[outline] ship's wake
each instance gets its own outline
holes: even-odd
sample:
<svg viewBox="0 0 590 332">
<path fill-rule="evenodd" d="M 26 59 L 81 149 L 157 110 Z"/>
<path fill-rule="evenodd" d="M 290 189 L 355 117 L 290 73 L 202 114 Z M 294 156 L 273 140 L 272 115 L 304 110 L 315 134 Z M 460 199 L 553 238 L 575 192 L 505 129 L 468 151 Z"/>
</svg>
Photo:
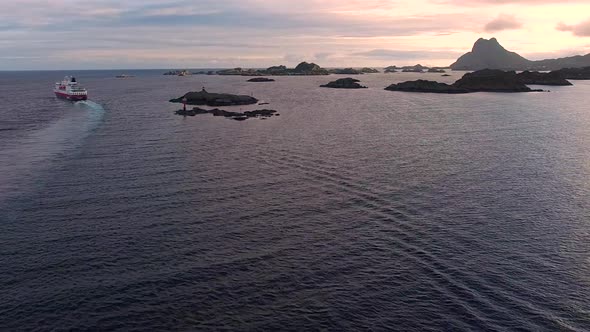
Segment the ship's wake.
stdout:
<svg viewBox="0 0 590 332">
<path fill-rule="evenodd" d="M 42 185 L 42 181 L 39 181 L 43 173 L 48 171 L 77 150 L 84 142 L 87 137 L 96 129 L 103 119 L 105 111 L 101 105 L 91 101 L 81 101 L 73 104 L 73 109 L 67 111 L 63 117 L 42 129 L 34 131 L 25 136 L 10 142 L 0 147 L 0 203 L 9 198 L 17 196 L 30 189 L 33 184 Z"/>
</svg>

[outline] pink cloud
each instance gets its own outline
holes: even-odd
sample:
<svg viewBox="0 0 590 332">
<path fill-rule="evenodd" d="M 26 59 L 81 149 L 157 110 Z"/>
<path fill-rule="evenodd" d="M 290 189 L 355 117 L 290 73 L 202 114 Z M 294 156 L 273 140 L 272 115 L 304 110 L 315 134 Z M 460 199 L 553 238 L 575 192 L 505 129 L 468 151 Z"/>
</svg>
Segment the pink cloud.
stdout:
<svg viewBox="0 0 590 332">
<path fill-rule="evenodd" d="M 572 25 L 568 25 L 564 23 L 559 23 L 556 28 L 557 30 L 562 31 L 571 31 L 575 36 L 586 37 L 590 37 L 590 20 L 588 20 L 581 23 Z"/>
<path fill-rule="evenodd" d="M 518 29 L 522 27 L 522 23 L 517 20 L 514 16 L 501 14 L 496 18 L 485 25 L 484 30 L 487 32 L 494 32 L 513 29 Z"/>
</svg>

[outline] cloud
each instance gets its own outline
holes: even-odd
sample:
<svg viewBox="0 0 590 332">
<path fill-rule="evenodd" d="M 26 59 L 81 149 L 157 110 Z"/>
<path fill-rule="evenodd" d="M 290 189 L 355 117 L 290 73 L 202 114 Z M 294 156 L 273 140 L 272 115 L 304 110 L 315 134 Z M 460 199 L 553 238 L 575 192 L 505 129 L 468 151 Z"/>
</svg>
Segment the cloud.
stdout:
<svg viewBox="0 0 590 332">
<path fill-rule="evenodd" d="M 427 59 L 452 58 L 456 58 L 463 53 L 458 52 L 450 51 L 439 50 L 441 51 L 433 50 L 418 50 L 414 51 L 402 50 L 380 49 L 374 49 L 369 51 L 359 52 L 353 53 L 352 56 L 366 57 L 383 59 L 388 60 L 396 60 L 412 58 L 415 59 Z"/>
<path fill-rule="evenodd" d="M 578 47 L 571 42 L 575 37 L 552 31 L 558 38 L 548 41 L 541 30 L 535 34 L 535 27 L 558 23 L 559 13 L 584 13 L 589 9 L 588 0 L 420 0 L 410 1 L 388 0 L 298 0 L 295 7 L 290 0 L 59 0 L 0 0 L 0 69 L 29 68 L 108 68 L 125 66 L 139 68 L 222 66 L 265 67 L 278 64 L 293 65 L 304 59 L 331 66 L 378 66 L 394 59 L 397 64 L 422 59 L 431 61 L 433 65 L 442 65 L 466 51 L 482 30 L 481 12 L 485 11 L 518 13 L 518 20 L 511 16 L 500 16 L 488 24 L 491 31 L 514 29 L 525 24 L 531 30 L 532 38 L 523 31 L 515 31 L 510 37 L 522 47 L 517 51 Z M 584 28 L 562 25 L 562 29 L 583 35 Z M 586 16 L 579 16 L 574 20 L 582 20 Z M 536 4 L 549 5 L 545 9 Z M 545 22 L 537 24 L 542 18 Z"/>
<path fill-rule="evenodd" d="M 522 27 L 522 23 L 517 20 L 514 16 L 502 14 L 496 18 L 488 23 L 483 27 L 486 32 L 496 32 L 506 30 L 520 29 Z"/>
<path fill-rule="evenodd" d="M 557 30 L 562 31 L 569 31 L 573 33 L 573 35 L 581 37 L 590 37 L 590 20 L 587 20 L 587 21 L 577 24 L 572 25 L 568 25 L 564 23 L 559 23 L 556 28 Z"/>
<path fill-rule="evenodd" d="M 558 4 L 562 4 L 565 2 L 562 0 L 439 0 L 437 1 L 435 0 L 434 3 L 443 4 L 453 4 L 463 6 L 469 6 L 492 5 L 537 5 Z M 587 3 L 587 0 L 568 0 L 567 3 Z"/>
</svg>

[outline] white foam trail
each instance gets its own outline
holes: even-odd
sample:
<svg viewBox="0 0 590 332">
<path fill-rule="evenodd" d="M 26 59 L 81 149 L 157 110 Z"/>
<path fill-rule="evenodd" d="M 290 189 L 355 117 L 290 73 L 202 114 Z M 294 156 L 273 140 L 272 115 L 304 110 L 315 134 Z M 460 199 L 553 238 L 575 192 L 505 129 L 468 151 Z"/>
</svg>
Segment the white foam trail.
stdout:
<svg viewBox="0 0 590 332">
<path fill-rule="evenodd" d="M 78 147 L 89 134 L 99 125 L 105 113 L 102 105 L 89 101 L 75 103 L 72 110 L 68 110 L 65 116 L 45 128 L 33 132 L 28 136 L 6 144 L 0 147 L 0 202 L 25 191 L 28 183 L 34 180 L 42 171 L 46 170 L 61 156 L 68 153 Z"/>
</svg>

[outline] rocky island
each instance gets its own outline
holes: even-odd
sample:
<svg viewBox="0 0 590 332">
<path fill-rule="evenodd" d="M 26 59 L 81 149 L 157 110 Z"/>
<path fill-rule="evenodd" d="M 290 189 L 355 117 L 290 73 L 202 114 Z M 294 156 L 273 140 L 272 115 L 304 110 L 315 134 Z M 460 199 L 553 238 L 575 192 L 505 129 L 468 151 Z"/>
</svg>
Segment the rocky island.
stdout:
<svg viewBox="0 0 590 332">
<path fill-rule="evenodd" d="M 359 70 L 351 68 L 342 68 L 344 69 L 338 68 L 334 68 L 336 69 L 330 69 L 328 70 L 330 74 L 334 74 L 351 75 L 358 75 L 365 74 L 360 70 Z"/>
<path fill-rule="evenodd" d="M 523 83 L 515 71 L 508 71 L 484 69 L 476 72 L 466 74 L 452 85 L 431 81 L 422 80 L 410 81 L 391 85 L 385 90 L 396 91 L 439 93 L 450 93 L 454 94 L 459 93 L 486 92 L 522 92 L 543 91 L 541 90 L 533 90 Z"/>
<path fill-rule="evenodd" d="M 409 81 L 391 85 L 384 89 L 390 91 L 418 92 L 443 93 L 452 94 L 469 93 L 470 91 L 466 89 L 453 86 L 445 83 L 441 83 L 433 81 L 423 80 L 417 80 L 415 81 Z"/>
<path fill-rule="evenodd" d="M 314 63 L 311 63 L 303 62 L 299 64 L 292 70 L 290 70 L 286 71 L 290 74 L 295 75 L 313 75 L 311 76 L 320 75 L 328 75 L 329 73 L 327 70 Z"/>
<path fill-rule="evenodd" d="M 414 66 L 406 66 L 402 67 L 402 72 L 412 72 L 421 73 L 428 69 L 428 68 L 423 66 L 419 64 L 418 64 Z"/>
<path fill-rule="evenodd" d="M 558 72 L 554 72 L 546 73 L 525 71 L 524 72 L 517 74 L 517 78 L 524 84 L 537 85 L 564 86 L 568 86 L 572 84 L 564 78 L 562 74 Z"/>
<path fill-rule="evenodd" d="M 215 93 L 209 93 L 203 87 L 202 91 L 196 92 L 189 92 L 181 97 L 169 100 L 173 103 L 181 103 L 185 102 L 189 105 L 197 105 L 220 106 L 246 105 L 255 104 L 259 101 L 256 98 L 245 95 L 239 95 Z"/>
<path fill-rule="evenodd" d="M 565 79 L 580 80 L 590 80 L 590 66 L 586 67 L 580 68 L 566 68 L 554 71 L 549 74 L 555 74 Z"/>
<path fill-rule="evenodd" d="M 538 90 L 532 90 L 522 82 L 520 80 L 514 71 L 505 71 L 499 70 L 486 69 L 465 74 L 462 78 L 455 82 L 453 86 L 466 89 L 472 92 L 523 92 L 540 91 Z"/>
<path fill-rule="evenodd" d="M 246 82 L 275 82 L 275 80 L 273 79 L 262 77 L 257 77 L 255 78 L 250 79 Z"/>
<path fill-rule="evenodd" d="M 379 73 L 380 71 L 376 69 L 367 67 L 365 67 L 360 70 L 361 72 L 369 74 L 374 73 Z"/>
<path fill-rule="evenodd" d="M 237 67 L 237 68 L 221 70 L 217 71 L 217 75 L 228 76 L 261 76 L 264 74 L 259 71 L 252 69 L 244 69 L 240 67 Z"/>
<path fill-rule="evenodd" d="M 310 76 L 325 75 L 329 75 L 329 71 L 325 69 L 314 63 L 300 62 L 294 69 L 290 69 L 283 65 L 279 66 L 273 66 L 266 69 L 256 70 L 249 70 L 247 75 L 262 76 L 260 75 L 279 76 Z"/>
<path fill-rule="evenodd" d="M 324 85 L 319 86 L 322 87 L 328 88 L 349 89 L 357 89 L 368 88 L 365 86 L 363 86 L 358 83 L 360 81 L 356 79 L 350 78 L 342 78 Z"/>
<path fill-rule="evenodd" d="M 393 65 L 395 66 L 391 66 L 384 68 L 384 73 L 395 73 L 398 71 L 395 69 L 398 69 L 397 66 Z"/>
<path fill-rule="evenodd" d="M 192 73 L 187 70 L 173 70 L 166 72 L 162 75 L 171 76 L 188 76 L 192 74 Z"/>
<path fill-rule="evenodd" d="M 329 71 L 314 63 L 303 62 L 291 69 L 283 65 L 277 66 L 272 66 L 266 69 L 246 69 L 239 67 L 231 69 L 217 70 L 216 75 L 239 76 L 287 76 L 292 75 L 305 76 L 328 75 Z"/>
<path fill-rule="evenodd" d="M 439 68 L 434 67 L 436 68 L 431 68 L 426 71 L 429 73 L 446 73 L 445 69 Z"/>
</svg>

